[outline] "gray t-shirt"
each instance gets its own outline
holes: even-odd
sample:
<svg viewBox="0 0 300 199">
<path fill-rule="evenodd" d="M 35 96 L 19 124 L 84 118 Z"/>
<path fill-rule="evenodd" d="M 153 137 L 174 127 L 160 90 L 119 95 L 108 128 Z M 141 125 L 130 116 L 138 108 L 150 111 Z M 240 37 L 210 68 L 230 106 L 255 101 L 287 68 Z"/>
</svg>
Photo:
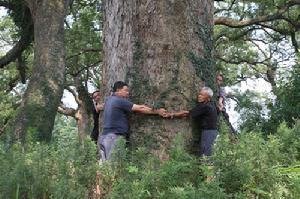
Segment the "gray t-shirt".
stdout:
<svg viewBox="0 0 300 199">
<path fill-rule="evenodd" d="M 225 89 L 221 87 L 218 87 L 217 97 L 219 98 L 223 98 L 223 104 L 225 107 L 226 97 Z"/>
<path fill-rule="evenodd" d="M 104 122 L 103 135 L 110 133 L 125 134 L 127 133 L 129 129 L 128 118 L 128 114 L 132 111 L 133 103 L 124 98 L 118 96 L 112 95 L 106 99 L 104 107 Z"/>
<path fill-rule="evenodd" d="M 225 90 L 223 87 L 219 87 L 218 90 L 218 97 L 221 97 L 225 99 L 226 95 Z"/>
</svg>

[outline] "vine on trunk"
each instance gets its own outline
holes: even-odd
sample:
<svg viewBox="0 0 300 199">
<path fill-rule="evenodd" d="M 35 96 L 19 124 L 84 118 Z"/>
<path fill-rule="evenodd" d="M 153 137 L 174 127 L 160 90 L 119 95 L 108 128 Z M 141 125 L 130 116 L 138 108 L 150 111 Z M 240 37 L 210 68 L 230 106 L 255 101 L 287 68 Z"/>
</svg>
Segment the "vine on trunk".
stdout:
<svg viewBox="0 0 300 199">
<path fill-rule="evenodd" d="M 211 26 L 209 25 L 204 25 L 198 24 L 198 28 L 197 33 L 198 37 L 203 41 L 203 52 L 202 56 L 197 56 L 195 53 L 191 52 L 188 53 L 187 56 L 189 58 L 193 65 L 195 69 L 196 73 L 196 75 L 204 81 L 206 86 L 208 86 L 214 90 L 212 91 L 216 91 L 216 87 L 215 76 L 216 74 L 215 63 L 213 55 L 213 48 L 214 44 L 212 36 L 213 34 L 213 30 Z"/>
</svg>

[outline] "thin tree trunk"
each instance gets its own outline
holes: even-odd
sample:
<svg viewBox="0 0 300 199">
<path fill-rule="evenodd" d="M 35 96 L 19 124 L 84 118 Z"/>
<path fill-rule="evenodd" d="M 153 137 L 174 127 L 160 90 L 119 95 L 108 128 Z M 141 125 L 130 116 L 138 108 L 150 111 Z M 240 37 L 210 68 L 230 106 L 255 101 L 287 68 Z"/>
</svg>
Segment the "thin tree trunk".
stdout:
<svg viewBox="0 0 300 199">
<path fill-rule="evenodd" d="M 77 119 L 78 135 L 81 141 L 82 140 L 91 134 L 93 127 L 92 128 L 93 120 L 93 108 L 92 110 L 93 103 L 92 99 L 89 96 L 87 88 L 85 88 L 82 84 L 82 80 L 79 76 L 74 78 L 75 80 L 76 89 L 78 93 L 78 97 L 80 101 L 79 106 L 79 107 L 76 114 L 75 115 L 76 121 Z"/>
<path fill-rule="evenodd" d="M 32 132 L 37 140 L 46 141 L 50 140 L 57 108 L 63 93 L 63 89 L 65 74 L 65 59 L 64 36 L 64 19 L 68 4 L 68 0 L 44 0 L 38 1 L 32 0 L 26 0 L 31 11 L 34 23 L 34 66 L 29 84 L 24 95 L 20 111 L 18 113 L 15 126 L 15 135 L 17 139 L 22 139 L 23 141 L 27 133 Z"/>
<path fill-rule="evenodd" d="M 138 0 L 104 0 L 104 43 L 103 92 L 108 95 L 114 81 L 123 80 L 129 83 L 132 94 L 131 98 L 134 103 L 145 103 L 156 108 L 164 107 L 171 111 L 186 109 L 190 109 L 195 101 L 202 80 L 215 89 L 215 68 L 212 56 L 213 44 L 212 37 L 213 31 L 213 1 L 209 0 Z M 192 126 L 190 120 L 178 119 L 174 120 L 162 119 L 158 117 L 150 116 L 134 115 L 131 122 L 131 141 L 134 146 L 145 146 L 154 150 L 162 158 L 167 157 L 166 149 L 170 146 L 170 142 L 177 133 L 183 133 L 187 138 L 191 138 Z"/>
<path fill-rule="evenodd" d="M 88 113 L 87 112 L 87 107 L 85 106 L 81 106 L 76 113 L 76 116 L 75 114 L 78 130 L 78 134 L 79 138 L 81 141 L 85 138 L 91 134 L 92 130 L 92 123 L 89 121 L 92 121 L 92 119 Z"/>
</svg>

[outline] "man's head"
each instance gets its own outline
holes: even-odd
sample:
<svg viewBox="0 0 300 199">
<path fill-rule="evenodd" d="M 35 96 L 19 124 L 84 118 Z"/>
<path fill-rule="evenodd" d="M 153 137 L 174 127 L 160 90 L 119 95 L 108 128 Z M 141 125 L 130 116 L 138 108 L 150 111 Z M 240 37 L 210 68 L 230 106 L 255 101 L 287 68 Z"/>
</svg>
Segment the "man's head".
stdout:
<svg viewBox="0 0 300 199">
<path fill-rule="evenodd" d="M 120 97 L 128 98 L 129 96 L 129 90 L 128 86 L 125 82 L 121 81 L 118 81 L 114 83 L 113 87 L 113 91 L 115 94 L 116 95 Z"/>
<path fill-rule="evenodd" d="M 198 102 L 209 102 L 211 99 L 213 95 L 213 92 L 211 88 L 207 87 L 203 87 L 200 91 L 198 97 Z"/>
<path fill-rule="evenodd" d="M 220 86 L 223 82 L 223 76 L 219 73 L 217 73 L 216 77 L 217 85 Z"/>
<path fill-rule="evenodd" d="M 100 91 L 98 90 L 94 91 L 92 94 L 92 98 L 95 102 L 99 102 L 100 100 L 101 95 L 100 97 Z"/>
</svg>

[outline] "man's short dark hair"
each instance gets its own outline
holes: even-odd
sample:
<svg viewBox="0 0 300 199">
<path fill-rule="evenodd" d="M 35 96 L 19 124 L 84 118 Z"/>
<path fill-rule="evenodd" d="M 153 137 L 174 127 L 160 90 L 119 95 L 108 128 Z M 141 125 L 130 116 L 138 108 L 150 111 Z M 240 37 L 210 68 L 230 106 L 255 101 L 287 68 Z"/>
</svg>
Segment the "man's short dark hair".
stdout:
<svg viewBox="0 0 300 199">
<path fill-rule="evenodd" d="M 100 94 L 100 90 L 94 90 L 96 91 L 92 92 L 92 96 L 96 93 L 98 93 L 99 92 Z"/>
<path fill-rule="evenodd" d="M 222 73 L 218 72 L 216 74 L 216 78 L 217 76 L 221 76 L 223 79 L 223 77 Z"/>
<path fill-rule="evenodd" d="M 122 81 L 118 81 L 116 82 L 115 82 L 113 86 L 113 90 L 111 91 L 115 92 L 118 90 L 116 89 L 121 89 L 125 86 L 129 86 L 124 82 Z"/>
<path fill-rule="evenodd" d="M 95 93 L 99 92 L 100 94 L 100 90 L 96 90 L 90 95 L 93 97 Z"/>
</svg>

